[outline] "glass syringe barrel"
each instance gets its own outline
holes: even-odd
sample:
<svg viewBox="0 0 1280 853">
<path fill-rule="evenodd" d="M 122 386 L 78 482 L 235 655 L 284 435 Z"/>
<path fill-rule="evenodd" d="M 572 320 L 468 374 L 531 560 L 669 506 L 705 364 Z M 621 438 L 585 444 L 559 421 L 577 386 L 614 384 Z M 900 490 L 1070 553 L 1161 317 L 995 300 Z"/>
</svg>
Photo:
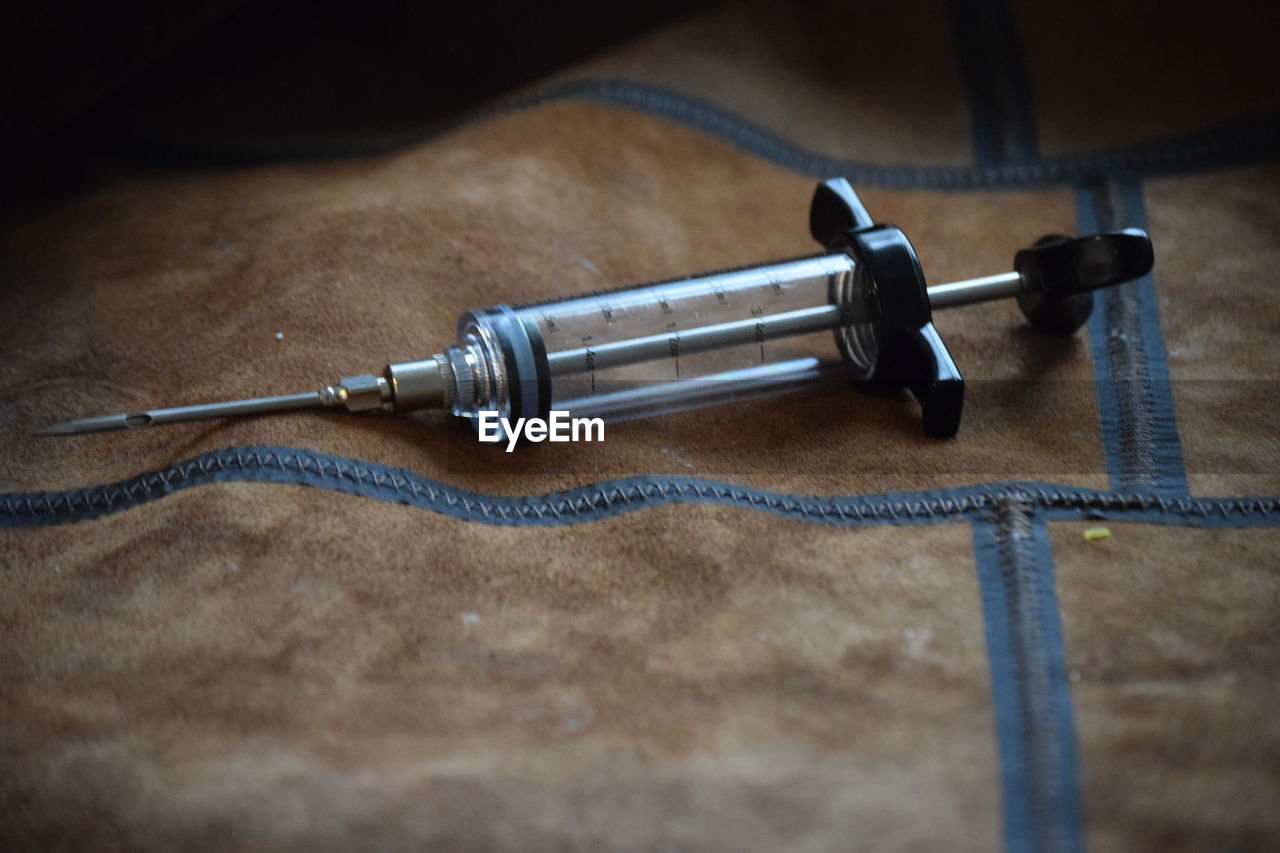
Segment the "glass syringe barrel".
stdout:
<svg viewBox="0 0 1280 853">
<path fill-rule="evenodd" d="M 840 306 L 831 304 L 699 327 L 683 331 L 675 330 L 647 336 L 564 350 L 548 355 L 549 370 L 553 377 L 578 373 L 585 369 L 598 371 L 625 365 L 671 357 L 675 351 L 687 355 L 830 329 L 839 324 L 842 313 Z"/>
<path fill-rule="evenodd" d="M 505 340 L 527 334 L 540 382 L 549 383 L 549 407 L 581 416 L 603 416 L 619 419 L 720 403 L 733 399 L 799 389 L 836 371 L 847 377 L 851 374 L 830 333 L 836 328 L 871 324 L 856 259 L 842 252 L 529 304 L 472 313 L 464 322 L 460 338 Z M 530 400 L 528 368 L 512 370 L 515 358 L 490 342 L 488 361 L 515 387 L 514 373 L 523 373 L 525 401 Z M 507 408 L 500 388 L 471 407 L 460 399 L 454 413 L 468 416 L 483 408 Z M 491 322 L 490 331 L 476 333 Z"/>
</svg>

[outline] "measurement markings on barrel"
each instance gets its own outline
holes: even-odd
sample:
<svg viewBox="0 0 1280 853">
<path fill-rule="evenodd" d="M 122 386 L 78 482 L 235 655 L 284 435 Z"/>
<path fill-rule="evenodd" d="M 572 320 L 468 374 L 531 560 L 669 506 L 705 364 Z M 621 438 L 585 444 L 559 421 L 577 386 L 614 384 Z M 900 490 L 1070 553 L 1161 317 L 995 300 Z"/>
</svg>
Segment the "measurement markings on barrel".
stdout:
<svg viewBox="0 0 1280 853">
<path fill-rule="evenodd" d="M 595 374 L 596 368 L 595 359 L 596 353 L 591 347 L 589 343 L 592 339 L 591 335 L 582 336 L 582 341 L 584 345 L 584 358 L 585 366 L 590 378 L 590 387 L 593 394 L 596 387 Z"/>
</svg>

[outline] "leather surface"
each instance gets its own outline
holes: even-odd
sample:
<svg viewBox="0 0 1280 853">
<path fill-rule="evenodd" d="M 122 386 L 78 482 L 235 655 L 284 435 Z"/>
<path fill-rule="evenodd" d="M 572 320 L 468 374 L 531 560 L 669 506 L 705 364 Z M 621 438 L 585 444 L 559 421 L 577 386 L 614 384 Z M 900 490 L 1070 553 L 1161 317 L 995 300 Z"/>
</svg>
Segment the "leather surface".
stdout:
<svg viewBox="0 0 1280 853">
<path fill-rule="evenodd" d="M 411 847 L 545 849 L 589 847 L 825 848 L 851 834 L 885 847 L 991 847 L 998 843 L 998 788 L 977 588 L 964 524 L 915 531 L 910 569 L 900 572 L 901 536 L 893 529 L 816 528 L 799 521 L 751 517 L 745 535 L 742 509 L 668 507 L 567 529 L 496 528 L 298 487 L 230 485 L 184 492 L 158 507 L 90 522 L 91 536 L 68 538 L 61 527 L 25 532 L 20 547 L 41 556 L 9 571 L 5 593 L 26 602 L 7 627 L 12 648 L 44 651 L 8 656 L 6 725 L 25 745 L 12 759 L 8 796 L 24 805 L 6 831 L 56 842 L 99 835 L 125 846 Z M 921 822 L 919 803 L 935 802 L 943 809 Z"/>
<path fill-rule="evenodd" d="M 1154 529 L 1124 524 L 1113 526 L 1110 540 L 1083 541 L 1084 522 L 1063 522 L 1051 526 L 1082 759 L 1091 783 L 1083 788 L 1092 850 L 1128 850 L 1138 842 L 1149 849 L 1194 850 L 1233 846 L 1267 848 L 1280 828 L 1273 805 L 1280 790 L 1275 773 L 1277 731 L 1269 711 L 1280 698 L 1269 614 L 1280 599 L 1280 578 L 1274 558 L 1280 545 L 1276 530 L 1214 531 Z M 1116 564 L 1139 567 L 1131 572 L 1114 572 Z"/>
<path fill-rule="evenodd" d="M 1274 192 L 1280 173 L 1275 164 L 1211 175 L 1152 181 L 1148 191 L 1152 238 L 1167 248 L 1167 295 L 1161 300 L 1175 400 L 1191 489 L 1196 495 L 1273 494 L 1280 490 L 1273 461 L 1280 456 L 1280 436 L 1270 415 L 1280 379 L 1280 356 L 1263 342 L 1278 340 L 1280 324 L 1270 270 L 1280 263 L 1280 209 Z M 1216 246 L 1210 254 L 1192 247 Z"/>
<path fill-rule="evenodd" d="M 735 5 L 699 13 L 559 73 L 441 135 L 360 156 L 221 167 L 127 166 L 9 224 L 0 235 L 0 447 L 0 619 L 0 725 L 6 846 L 49 849 L 849 849 L 1258 849 L 1276 844 L 1280 729 L 1274 721 L 1280 453 L 1274 421 L 1277 239 L 1274 92 L 1264 76 L 1270 53 L 1228 47 L 1260 21 L 1230 8 L 1200 38 L 1239 84 L 1221 99 L 1210 86 L 1151 96 L 1170 46 L 1098 34 L 1094 64 L 1062 59 L 1083 25 L 1022 4 L 954 3 L 901 12 Z M 850 161 L 869 211 L 907 231 L 932 283 L 1008 270 L 1015 252 L 1044 234 L 1146 223 L 1157 250 L 1154 276 L 1100 301 L 1092 324 L 1070 340 L 1034 335 L 1012 303 L 940 311 L 934 319 L 969 385 L 961 434 L 948 443 L 923 438 L 914 401 L 833 389 L 609 426 L 603 444 L 535 445 L 505 455 L 438 415 L 388 417 L 306 413 L 56 440 L 30 436 L 31 427 L 72 416 L 306 389 L 430 352 L 451 340 L 459 311 L 815 252 L 806 223 L 811 187 L 838 161 Z M 1097 93 L 1120 79 L 1134 95 L 1132 110 Z M 1132 37 L 1148 25 L 1131 9 L 1113 22 Z M 170 124 L 163 138 L 181 161 L 184 141 Z M 250 139 L 227 159 L 264 149 Z M 836 51 L 853 33 L 864 50 Z"/>
</svg>

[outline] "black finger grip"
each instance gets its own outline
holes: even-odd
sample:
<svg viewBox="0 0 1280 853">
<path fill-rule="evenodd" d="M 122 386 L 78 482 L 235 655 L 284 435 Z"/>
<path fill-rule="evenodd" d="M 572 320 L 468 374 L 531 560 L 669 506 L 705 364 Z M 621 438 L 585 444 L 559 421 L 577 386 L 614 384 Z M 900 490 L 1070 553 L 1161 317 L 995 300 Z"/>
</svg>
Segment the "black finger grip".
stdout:
<svg viewBox="0 0 1280 853">
<path fill-rule="evenodd" d="M 858 381 L 859 386 L 870 393 L 896 393 L 908 388 L 921 404 L 923 432 L 931 438 L 951 438 L 957 433 L 963 409 L 964 382 L 943 341 L 934 329 L 925 279 L 914 248 L 900 229 L 888 224 L 875 224 L 848 181 L 839 177 L 818 185 L 810 210 L 811 235 L 828 249 L 848 251 L 864 269 L 876 308 L 878 352 L 871 373 Z M 861 364 L 861 359 L 843 349 L 848 345 L 848 337 L 837 334 L 837 341 L 849 362 Z"/>
</svg>

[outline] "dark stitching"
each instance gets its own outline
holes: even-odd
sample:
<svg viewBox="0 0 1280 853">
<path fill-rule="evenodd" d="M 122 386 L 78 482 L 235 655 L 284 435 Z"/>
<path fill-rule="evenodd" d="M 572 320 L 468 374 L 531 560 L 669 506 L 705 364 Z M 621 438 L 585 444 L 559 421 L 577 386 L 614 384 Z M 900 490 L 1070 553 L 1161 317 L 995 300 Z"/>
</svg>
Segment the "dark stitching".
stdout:
<svg viewBox="0 0 1280 853">
<path fill-rule="evenodd" d="M 601 81 L 573 81 L 499 105 L 494 111 L 503 112 L 566 98 L 598 100 L 628 106 L 669 117 L 721 135 L 756 154 L 800 172 L 819 176 L 842 175 L 856 183 L 899 188 L 968 188 L 1073 182 L 1117 172 L 1142 172 L 1159 173 L 1233 162 L 1234 158 L 1273 157 L 1280 153 L 1280 113 L 1203 133 L 1145 145 L 1065 155 L 1033 161 L 969 167 L 889 167 L 861 164 L 808 152 L 706 102 L 667 90 L 623 82 Z"/>
<path fill-rule="evenodd" d="M 1088 326 L 1095 360 L 1103 439 L 1114 487 L 1142 486 L 1176 493 L 1187 491 L 1186 480 L 1170 389 L 1163 337 L 1160 329 L 1153 280 L 1150 276 L 1108 289 L 1096 297 L 1099 304 Z M 1088 231 L 1145 224 L 1139 187 L 1133 182 L 1108 181 L 1081 191 L 1081 230 Z"/>
<path fill-rule="evenodd" d="M 894 495 L 813 497 L 775 493 L 693 478 L 644 476 L 583 486 L 564 493 L 511 497 L 477 494 L 378 464 L 334 457 L 314 451 L 284 448 L 239 447 L 209 452 L 117 483 L 61 492 L 0 495 L 0 526 L 25 526 L 77 522 L 128 509 L 186 488 L 214 482 L 270 482 L 302 484 L 415 506 L 464 519 L 494 523 L 549 523 L 548 516 L 570 524 L 618 515 L 641 506 L 678 502 L 713 502 L 746 507 L 785 516 L 834 523 L 926 523 L 976 518 L 1013 487 L 1054 518 L 1074 518 L 1082 515 L 1111 514 L 1130 520 L 1237 525 L 1280 523 L 1280 498 L 1196 498 L 1148 492 L 1103 492 L 1052 485 L 1000 483 Z"/>
<path fill-rule="evenodd" d="M 129 140 L 121 154 L 148 157 L 169 165 L 189 164 L 230 166 L 297 160 L 379 155 L 422 144 L 467 125 L 558 101 L 585 100 L 621 106 L 668 118 L 723 138 L 756 155 L 797 172 L 818 177 L 845 176 L 856 184 L 899 189 L 964 189 L 1069 184 L 1100 180 L 1115 174 L 1158 175 L 1269 160 L 1280 154 L 1280 111 L 1206 131 L 1150 143 L 1036 159 L 1032 161 L 958 167 L 878 166 L 830 157 L 805 150 L 737 116 L 694 97 L 658 87 L 622 81 L 582 80 L 562 83 L 501 101 L 431 132 L 373 145 L 320 147 L 299 144 L 282 147 L 268 155 L 197 149 L 179 151 L 142 140 Z"/>
<path fill-rule="evenodd" d="M 1107 338 L 1105 344 L 1118 404 L 1122 475 L 1122 483 L 1155 483 L 1157 471 L 1152 423 L 1154 402 L 1145 357 L 1145 344 L 1139 327 L 1140 311 L 1137 296 L 1132 287 L 1115 287 L 1104 290 L 1102 314 Z M 1098 217 L 1103 228 L 1114 228 L 1127 218 L 1118 208 L 1116 195 L 1117 187 L 1113 182 L 1105 182 L 1098 190 Z"/>
<path fill-rule="evenodd" d="M 1017 772 L 1007 781 L 1007 795 L 1018 799 L 1006 814 L 1009 847 L 1039 850 L 1079 850 L 1079 814 L 1074 766 L 1074 727 L 1070 722 L 1070 707 L 1052 574 L 1044 524 L 1035 518 L 1036 498 L 1032 493 L 1016 486 L 994 500 L 988 518 L 1003 607 L 988 630 L 1004 630 L 1012 668 L 1009 672 L 993 673 L 993 678 L 1010 681 L 997 688 L 1012 692 L 1003 708 L 1018 746 L 1008 759 L 1017 763 Z M 990 551 L 979 546 L 976 556 L 979 561 L 990 560 Z"/>
</svg>

